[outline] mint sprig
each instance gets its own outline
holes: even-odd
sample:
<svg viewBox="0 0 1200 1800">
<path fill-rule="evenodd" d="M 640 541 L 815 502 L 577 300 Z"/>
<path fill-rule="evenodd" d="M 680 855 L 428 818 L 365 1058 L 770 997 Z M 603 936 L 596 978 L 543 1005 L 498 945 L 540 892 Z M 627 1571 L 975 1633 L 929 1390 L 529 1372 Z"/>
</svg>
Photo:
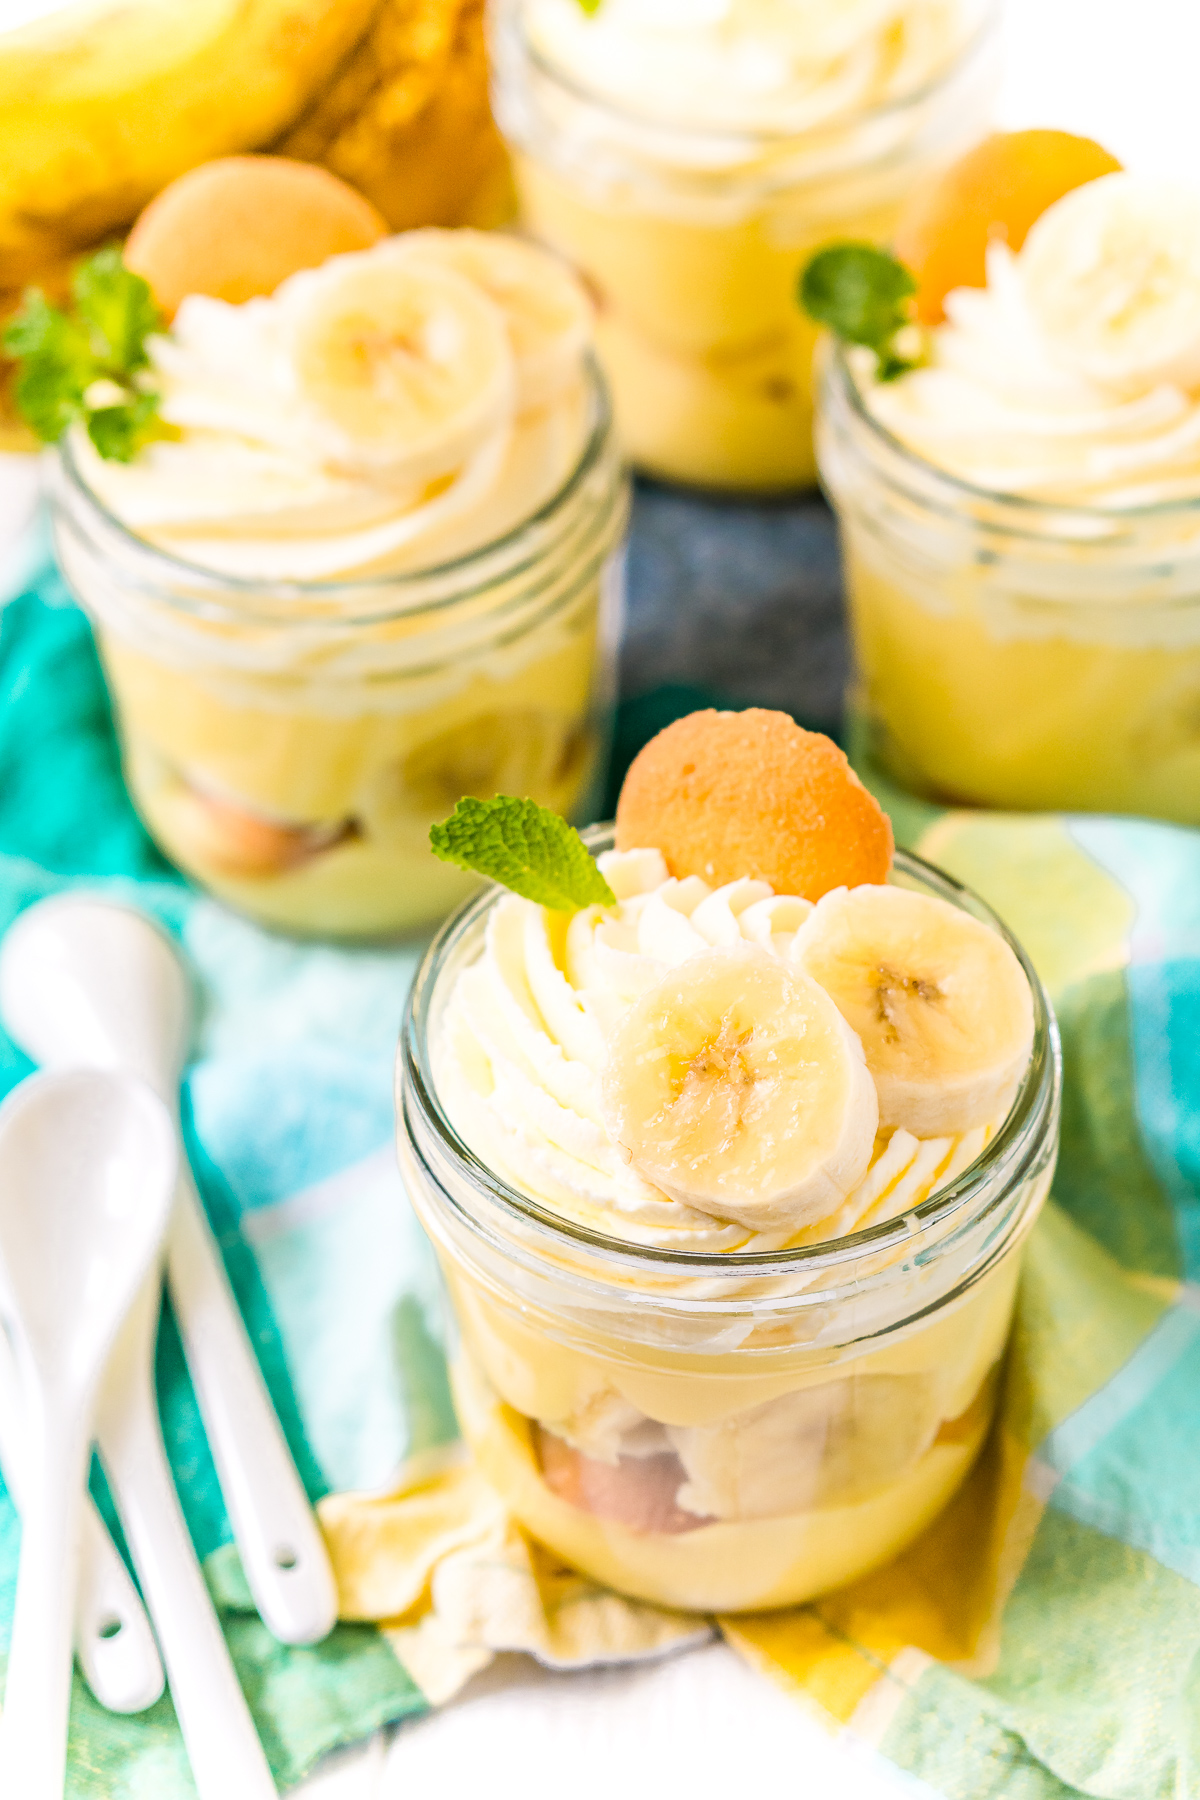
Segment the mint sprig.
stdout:
<svg viewBox="0 0 1200 1800">
<path fill-rule="evenodd" d="M 919 365 L 923 356 L 906 354 L 897 342 L 902 332 L 916 333 L 912 303 L 918 284 L 908 268 L 889 253 L 867 242 L 832 243 L 816 253 L 803 270 L 799 286 L 799 302 L 812 319 L 828 328 L 845 343 L 866 346 L 878 356 L 878 380 L 889 381 Z"/>
<path fill-rule="evenodd" d="M 27 289 L 20 309 L 10 321 L 1 339 L 6 353 L 21 365 L 12 391 L 19 410 L 42 442 L 57 442 L 72 423 L 82 420 L 97 451 L 104 458 L 128 462 L 149 438 L 165 434 L 157 413 L 160 397 L 148 375 L 150 363 L 146 340 L 164 324 L 147 282 L 124 266 L 119 247 L 110 245 L 78 264 L 72 283 L 73 309 L 68 312 L 50 305 L 38 289 Z"/>
<path fill-rule="evenodd" d="M 430 828 L 431 849 L 442 860 L 493 879 L 525 898 L 556 911 L 574 911 L 592 904 L 616 905 L 616 898 L 579 835 L 560 815 L 526 798 L 499 795 L 488 801 L 467 796 L 459 801 L 449 819 Z"/>
</svg>

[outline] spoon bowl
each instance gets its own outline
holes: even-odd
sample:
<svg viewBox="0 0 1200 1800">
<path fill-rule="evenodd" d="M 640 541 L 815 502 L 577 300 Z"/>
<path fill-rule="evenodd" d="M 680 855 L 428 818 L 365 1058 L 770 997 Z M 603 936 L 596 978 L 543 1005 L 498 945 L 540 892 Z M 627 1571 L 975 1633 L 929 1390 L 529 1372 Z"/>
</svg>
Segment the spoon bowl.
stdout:
<svg viewBox="0 0 1200 1800">
<path fill-rule="evenodd" d="M 16 1324 L 18 1353 L 27 1380 L 31 1365 L 46 1390 L 75 1389 L 99 1372 L 115 1331 L 159 1245 L 166 1225 L 175 1159 L 173 1137 L 161 1105 L 138 1079 L 94 1069 L 30 1076 L 0 1108 L 0 1272 L 5 1308 Z"/>
<path fill-rule="evenodd" d="M 188 979 L 166 935 L 142 914 L 122 905 L 68 892 L 40 902 L 21 915 L 9 929 L 0 948 L 0 1014 L 11 1037 L 43 1068 L 75 1066 L 123 1070 L 136 1074 L 172 1105 L 188 1045 L 191 1009 Z"/>
</svg>

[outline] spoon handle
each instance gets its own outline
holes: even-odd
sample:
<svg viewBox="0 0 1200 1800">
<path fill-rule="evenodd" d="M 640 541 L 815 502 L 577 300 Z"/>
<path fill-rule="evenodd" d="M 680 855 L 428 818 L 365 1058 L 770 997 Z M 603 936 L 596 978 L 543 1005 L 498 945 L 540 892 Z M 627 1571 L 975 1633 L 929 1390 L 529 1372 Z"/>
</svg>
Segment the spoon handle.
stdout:
<svg viewBox="0 0 1200 1800">
<path fill-rule="evenodd" d="M 3 1711 L 0 1721 L 0 1792 L 31 1800 L 61 1800 L 64 1785 L 72 1668 L 71 1633 L 80 1547 L 79 1524 L 88 1457 L 87 1418 L 76 1396 L 30 1391 L 26 1383 L 27 1454 L 22 1476 L 26 1499 Z"/>
<path fill-rule="evenodd" d="M 83 1506 L 81 1558 L 75 1620 L 75 1650 L 86 1679 L 98 1702 L 109 1711 L 128 1713 L 144 1710 L 162 1694 L 164 1680 L 160 1659 L 146 1615 L 126 1568 L 95 1506 L 87 1498 Z M 26 1429 L 18 1368 L 6 1333 L 0 1328 L 0 1470 L 19 1513 L 26 1504 L 22 1482 Z"/>
<path fill-rule="evenodd" d="M 160 1644 L 171 1693 L 200 1800 L 276 1800 L 277 1792 L 190 1539 L 166 1460 L 151 1377 L 154 1336 L 158 1313 L 159 1285 L 157 1276 L 147 1281 L 123 1327 L 103 1382 L 97 1417 L 98 1444 Z"/>
<path fill-rule="evenodd" d="M 261 1618 L 276 1638 L 291 1645 L 312 1644 L 327 1635 L 336 1620 L 337 1594 L 327 1550 L 282 1432 L 189 1171 L 181 1173 L 167 1246 L 169 1287 L 199 1405 L 246 1578 Z"/>
<path fill-rule="evenodd" d="M 90 1499 L 85 1502 L 82 1521 L 82 1565 L 75 1619 L 75 1652 L 91 1692 L 106 1710 L 125 1714 L 138 1713 L 153 1705 L 163 1692 L 165 1679 L 158 1649 L 141 1599 L 99 1513 Z"/>
</svg>

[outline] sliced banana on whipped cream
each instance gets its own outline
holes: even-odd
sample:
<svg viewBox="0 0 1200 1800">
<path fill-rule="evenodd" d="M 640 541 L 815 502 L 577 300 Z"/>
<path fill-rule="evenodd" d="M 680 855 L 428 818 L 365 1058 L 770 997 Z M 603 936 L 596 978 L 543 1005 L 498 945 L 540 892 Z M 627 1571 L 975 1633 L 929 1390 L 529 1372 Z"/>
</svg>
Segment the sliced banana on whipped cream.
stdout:
<svg viewBox="0 0 1200 1800">
<path fill-rule="evenodd" d="M 883 1223 L 915 1208 L 977 1161 L 1012 1105 L 1033 1049 L 1034 995 L 1023 965 L 1003 934 L 962 907 L 889 880 L 891 835 L 885 819 L 867 860 L 883 877 L 837 887 L 798 848 L 795 867 L 821 897 L 814 902 L 747 872 L 714 886 L 698 872 L 687 831 L 669 852 L 662 820 L 705 757 L 730 748 L 729 714 L 697 714 L 653 739 L 638 815 L 646 836 L 597 857 L 609 897 L 547 909 L 517 892 L 491 907 L 482 955 L 460 973 L 446 1008 L 437 1072 L 451 1118 L 486 1161 L 563 1217 L 626 1241 L 700 1254 L 803 1248 Z M 751 711 L 739 752 L 745 778 L 717 800 L 689 799 L 693 828 L 722 834 L 721 805 L 734 811 L 747 842 L 744 866 L 761 862 L 788 791 L 813 805 L 815 832 L 831 820 L 844 837 L 863 817 L 865 790 L 832 745 L 780 716 Z M 751 816 L 754 787 L 774 778 L 780 805 L 765 823 Z M 834 844 L 833 870 L 845 867 L 844 845 Z"/>
<path fill-rule="evenodd" d="M 409 232 L 391 241 L 388 252 L 405 261 L 413 259 L 457 272 L 483 291 L 499 308 L 505 318 L 516 365 L 517 409 L 522 412 L 545 405 L 579 378 L 579 366 L 593 335 L 593 308 L 579 279 L 551 254 L 514 237 L 468 229 L 426 228 Z"/>
<path fill-rule="evenodd" d="M 1190 389 L 1200 383 L 1200 196 L 1194 188 L 1153 176 L 1117 172 L 1086 183 L 1057 200 L 1033 225 L 1017 260 L 1026 302 L 1051 352 L 1066 367 L 1118 391 L 1136 395 L 1164 382 Z"/>
<path fill-rule="evenodd" d="M 869 1166 L 879 1110 L 860 1044 L 827 993 L 805 974 L 752 943 L 708 949 L 688 958 L 628 1008 L 609 1036 L 600 1100 L 608 1132 L 639 1174 L 675 1199 L 707 1213 L 758 1229 L 783 1225 L 798 1229 L 834 1213 Z"/>
<path fill-rule="evenodd" d="M 390 482 L 429 483 L 453 474 L 493 438 L 513 409 L 515 363 L 503 312 L 460 272 L 416 257 L 384 256 L 376 250 L 332 259 L 318 269 L 297 273 L 281 285 L 274 298 L 282 317 L 296 395 L 325 428 L 330 461 L 343 468 Z"/>
<path fill-rule="evenodd" d="M 890 885 L 834 890 L 822 898 L 796 934 L 792 959 L 829 993 L 860 1041 L 878 1092 L 880 1125 L 904 1127 L 922 1139 L 964 1133 L 1002 1118 L 1011 1105 L 1031 1052 L 1035 1020 L 1029 983 L 1014 952 L 996 931 L 945 901 Z"/>
</svg>

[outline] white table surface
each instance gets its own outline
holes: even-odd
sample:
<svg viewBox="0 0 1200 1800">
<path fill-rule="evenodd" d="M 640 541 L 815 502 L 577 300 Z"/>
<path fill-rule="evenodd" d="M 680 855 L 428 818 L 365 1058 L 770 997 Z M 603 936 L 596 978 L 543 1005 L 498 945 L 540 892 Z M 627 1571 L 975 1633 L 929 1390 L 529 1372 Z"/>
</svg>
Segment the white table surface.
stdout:
<svg viewBox="0 0 1200 1800">
<path fill-rule="evenodd" d="M 299 1800 L 401 1800 L 435 1794 L 454 1800 L 479 1792 L 497 1800 L 660 1800 L 660 1796 L 721 1800 L 738 1791 L 775 1791 L 814 1800 L 914 1800 L 930 1791 L 851 1741 L 834 1741 L 795 1701 L 751 1671 L 720 1642 L 654 1664 L 554 1674 L 524 1656 L 503 1656 L 446 1708 L 331 1757 L 295 1792 Z M 1005 127 L 1053 126 L 1095 136 L 1131 167 L 1200 179 L 1200 130 L 1196 125 L 1196 83 L 1200 60 L 1199 0 L 1007 0 L 1007 71 L 999 118 Z M 0 592 L 8 591 L 37 492 L 34 460 L 4 456 L 0 461 Z M 52 11 L 63 0 L 26 0 L 28 11 Z"/>
</svg>

